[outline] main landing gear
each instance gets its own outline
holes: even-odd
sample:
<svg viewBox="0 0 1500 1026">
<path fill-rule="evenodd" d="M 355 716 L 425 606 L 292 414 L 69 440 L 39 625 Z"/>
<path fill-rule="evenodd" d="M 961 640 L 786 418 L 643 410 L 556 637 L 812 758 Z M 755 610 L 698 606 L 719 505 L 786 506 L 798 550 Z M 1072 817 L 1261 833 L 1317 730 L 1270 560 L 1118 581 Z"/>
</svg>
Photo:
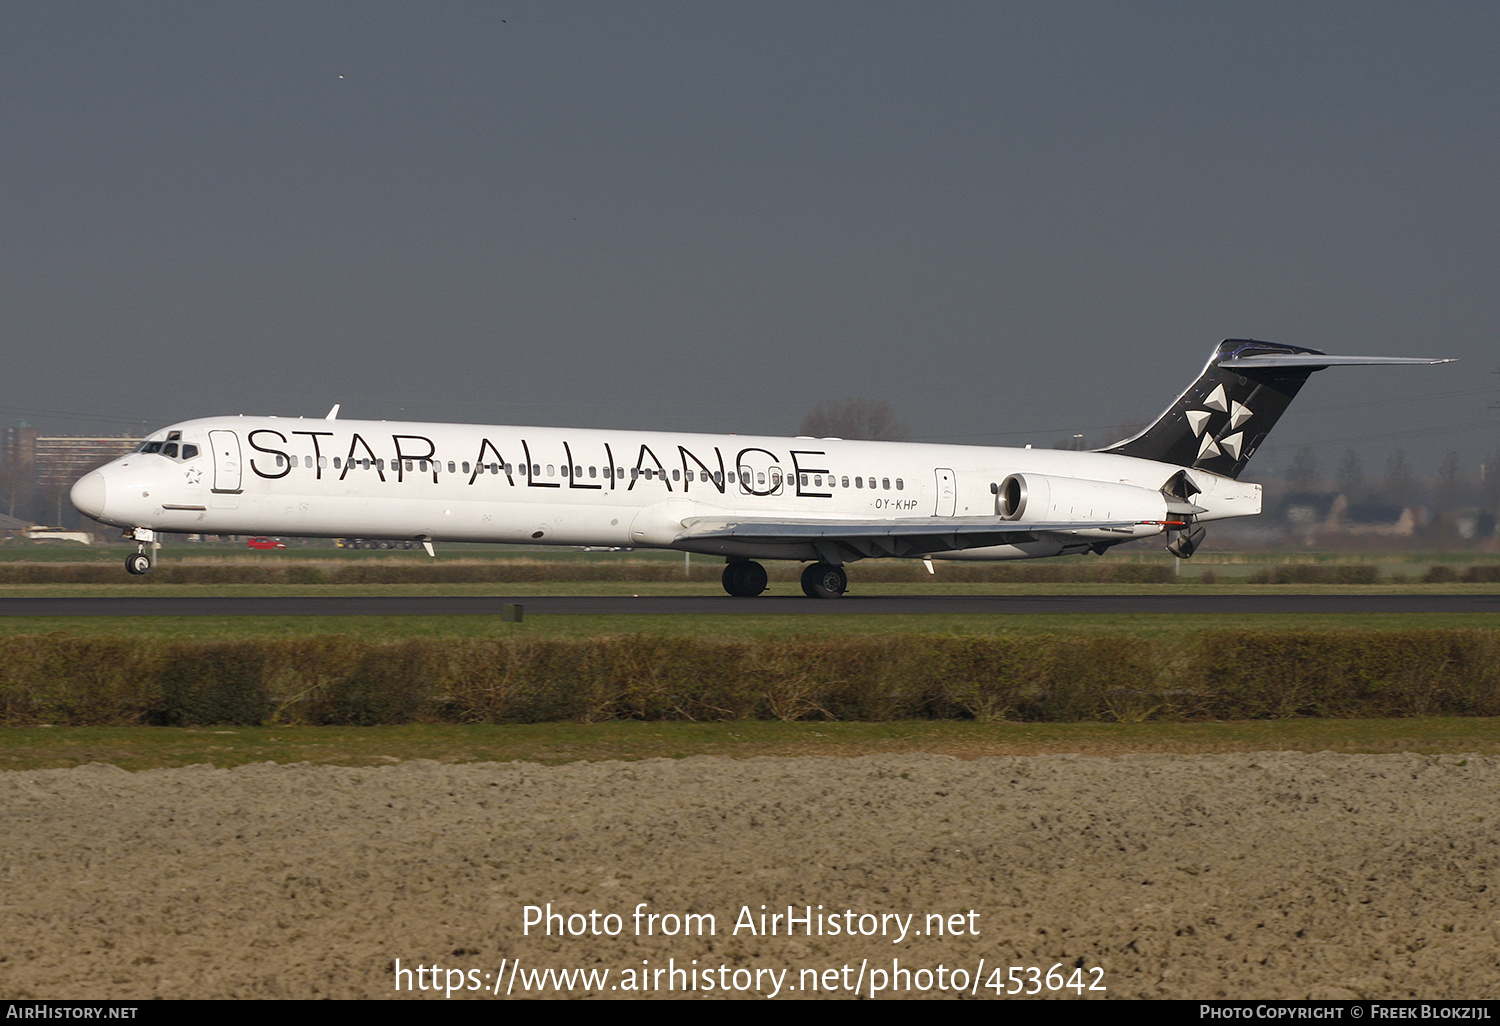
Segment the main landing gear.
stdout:
<svg viewBox="0 0 1500 1026">
<path fill-rule="evenodd" d="M 767 572 L 761 564 L 746 560 L 732 560 L 727 563 L 722 576 L 723 587 L 729 595 L 736 597 L 756 597 L 766 590 L 768 580 Z"/>
<path fill-rule="evenodd" d="M 823 562 L 816 562 L 805 567 L 801 579 L 802 590 L 807 597 L 830 599 L 841 597 L 847 589 L 847 575 L 841 566 Z"/>
<path fill-rule="evenodd" d="M 841 597 L 846 591 L 848 584 L 847 575 L 842 566 L 817 561 L 805 567 L 801 577 L 802 591 L 810 598 L 832 599 Z M 737 597 L 755 597 L 764 592 L 768 581 L 766 570 L 760 563 L 742 559 L 732 559 L 725 566 L 722 579 L 724 589 L 729 595 Z"/>
</svg>

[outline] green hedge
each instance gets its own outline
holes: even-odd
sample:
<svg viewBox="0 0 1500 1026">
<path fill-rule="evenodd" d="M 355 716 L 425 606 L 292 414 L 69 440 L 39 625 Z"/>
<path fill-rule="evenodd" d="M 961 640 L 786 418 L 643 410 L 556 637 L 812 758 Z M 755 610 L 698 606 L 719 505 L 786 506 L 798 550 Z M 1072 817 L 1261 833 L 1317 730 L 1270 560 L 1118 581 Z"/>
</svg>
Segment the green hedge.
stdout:
<svg viewBox="0 0 1500 1026">
<path fill-rule="evenodd" d="M 1258 584 L 1374 584 L 1380 580 L 1379 567 L 1367 564 L 1290 564 L 1265 568 L 1246 578 L 1247 583 Z"/>
<path fill-rule="evenodd" d="M 875 721 L 916 718 L 1041 721 L 1119 721 L 1500 714 L 1500 630 L 1428 630 L 1424 631 L 1229 631 L 1200 633 L 1178 642 L 1149 642 L 1133 637 L 897 635 L 763 641 L 724 641 L 642 635 L 582 639 L 408 640 L 381 645 L 343 636 L 222 642 L 41 635 L 0 638 L 0 721 L 7 725 L 218 724 L 351 724 L 645 720 L 824 719 Z"/>
</svg>

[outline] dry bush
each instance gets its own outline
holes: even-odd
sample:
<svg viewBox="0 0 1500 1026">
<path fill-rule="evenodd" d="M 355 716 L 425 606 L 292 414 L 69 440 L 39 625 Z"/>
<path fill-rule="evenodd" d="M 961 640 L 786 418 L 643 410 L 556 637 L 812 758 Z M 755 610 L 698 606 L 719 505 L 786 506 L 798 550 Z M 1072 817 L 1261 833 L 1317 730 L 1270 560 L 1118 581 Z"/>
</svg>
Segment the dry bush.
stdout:
<svg viewBox="0 0 1500 1026">
<path fill-rule="evenodd" d="M 201 642 L 37 634 L 0 639 L 0 722 L 7 724 L 367 724 L 638 720 L 815 719 L 878 721 L 917 718 L 1044 721 L 1463 715 L 1500 715 L 1500 630 L 1414 630 L 1410 631 L 1213 631 L 1165 643 L 1127 637 L 897 635 L 738 641 L 647 635 L 566 639 L 410 639 L 382 644 L 346 637 Z"/>
</svg>

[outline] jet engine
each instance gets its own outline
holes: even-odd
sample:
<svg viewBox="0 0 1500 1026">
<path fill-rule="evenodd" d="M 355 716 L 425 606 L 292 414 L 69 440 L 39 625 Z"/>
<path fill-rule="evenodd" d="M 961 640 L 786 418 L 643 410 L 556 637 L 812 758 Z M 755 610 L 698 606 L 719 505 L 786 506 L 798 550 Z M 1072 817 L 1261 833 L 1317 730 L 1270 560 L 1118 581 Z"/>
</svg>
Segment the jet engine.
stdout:
<svg viewBox="0 0 1500 1026">
<path fill-rule="evenodd" d="M 1160 490 L 1126 484 L 1026 473 L 1007 476 L 996 488 L 997 512 L 1006 520 L 1022 522 L 1041 522 L 1065 520 L 1116 520 L 1161 521 L 1167 518 L 1167 500 Z"/>
</svg>

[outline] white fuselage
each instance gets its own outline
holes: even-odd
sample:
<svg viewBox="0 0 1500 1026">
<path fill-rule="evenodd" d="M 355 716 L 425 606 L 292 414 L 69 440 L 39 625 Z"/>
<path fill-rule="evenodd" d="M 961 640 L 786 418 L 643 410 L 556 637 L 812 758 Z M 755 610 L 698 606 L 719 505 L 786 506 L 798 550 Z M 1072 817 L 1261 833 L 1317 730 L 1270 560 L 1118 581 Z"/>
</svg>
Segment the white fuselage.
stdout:
<svg viewBox="0 0 1500 1026">
<path fill-rule="evenodd" d="M 96 519 L 119 527 L 190 533 L 336 536 L 583 546 L 663 547 L 731 556 L 800 559 L 816 555 L 806 543 L 694 539 L 688 529 L 694 522 L 791 518 L 839 523 L 940 517 L 998 517 L 997 485 L 1011 475 L 1028 474 L 1055 484 L 1023 520 L 1146 521 L 1126 537 L 1160 534 L 1168 509 L 1161 488 L 1182 467 L 1105 453 L 869 441 L 429 423 L 240 417 L 187 421 L 153 433 L 147 441 L 177 446 L 173 455 L 139 450 L 89 474 L 73 490 L 75 505 Z M 1260 486 L 1194 470 L 1199 521 L 1259 513 Z M 961 549 L 932 556 L 963 559 L 1028 558 L 1072 550 L 1053 538 L 1030 543 Z M 1118 527 L 1098 537 L 1121 541 Z"/>
</svg>

